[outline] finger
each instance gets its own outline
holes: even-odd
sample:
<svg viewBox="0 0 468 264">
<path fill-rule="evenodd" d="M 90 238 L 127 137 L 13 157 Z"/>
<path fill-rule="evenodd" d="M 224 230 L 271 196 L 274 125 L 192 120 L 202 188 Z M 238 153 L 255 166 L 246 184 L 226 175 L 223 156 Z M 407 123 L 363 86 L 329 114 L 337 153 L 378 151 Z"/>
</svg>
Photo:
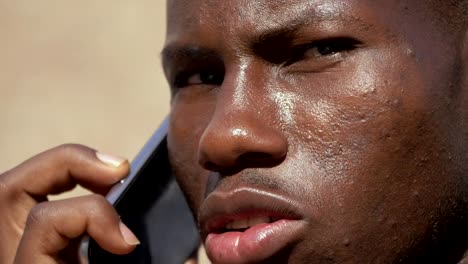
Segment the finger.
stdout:
<svg viewBox="0 0 468 264">
<path fill-rule="evenodd" d="M 71 189 L 79 184 L 92 191 L 101 193 L 108 190 L 109 187 L 127 175 L 129 171 L 129 164 L 127 160 L 122 158 L 101 153 L 95 150 L 81 145 L 73 144 L 66 144 L 44 152 L 28 160 L 4 174 L 0 176 L 0 185 L 7 186 L 3 188 L 11 192 L 16 191 L 25 191 L 31 195 L 36 196 L 44 196 L 50 194 L 56 194 Z"/>
<path fill-rule="evenodd" d="M 104 249 L 115 254 L 126 254 L 132 251 L 139 242 L 130 230 L 121 223 L 120 219 L 115 210 L 107 201 L 103 196 L 96 195 L 87 196 L 58 201 L 46 202 L 39 204 L 31 210 L 24 233 L 19 246 L 15 260 L 15 263 L 21 264 L 26 263 L 36 263 L 40 264 L 57 263 L 59 254 L 63 250 L 69 245 L 70 241 L 79 237 L 86 233 L 91 237 Z"/>
</svg>

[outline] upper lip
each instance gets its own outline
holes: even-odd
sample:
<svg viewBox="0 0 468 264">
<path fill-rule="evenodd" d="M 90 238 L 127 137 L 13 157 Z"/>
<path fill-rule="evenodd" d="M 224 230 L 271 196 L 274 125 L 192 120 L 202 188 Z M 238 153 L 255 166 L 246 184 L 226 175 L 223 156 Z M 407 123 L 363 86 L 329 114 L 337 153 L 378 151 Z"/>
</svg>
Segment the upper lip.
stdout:
<svg viewBox="0 0 468 264">
<path fill-rule="evenodd" d="M 202 205 L 199 212 L 198 218 L 200 226 L 200 230 L 204 238 L 210 233 L 220 231 L 224 228 L 227 223 L 231 221 L 249 217 L 264 216 L 272 217 L 278 219 L 288 219 L 295 220 L 304 219 L 300 212 L 305 212 L 299 208 L 299 204 L 286 196 L 263 190 L 256 188 L 244 187 L 223 191 L 216 191 L 209 194 Z"/>
</svg>

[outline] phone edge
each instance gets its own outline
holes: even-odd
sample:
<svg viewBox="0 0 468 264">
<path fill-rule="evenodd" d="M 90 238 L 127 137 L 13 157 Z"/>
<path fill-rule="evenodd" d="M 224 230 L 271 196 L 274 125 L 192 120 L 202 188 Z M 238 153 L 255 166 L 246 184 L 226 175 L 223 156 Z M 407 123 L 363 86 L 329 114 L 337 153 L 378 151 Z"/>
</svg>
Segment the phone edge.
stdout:
<svg viewBox="0 0 468 264">
<path fill-rule="evenodd" d="M 169 117 L 165 117 L 156 131 L 152 135 L 132 161 L 130 165 L 130 171 L 129 175 L 114 185 L 106 196 L 106 200 L 114 206 L 119 200 L 121 196 L 129 187 L 135 178 L 138 173 L 145 164 L 150 157 L 158 146 L 165 138 L 167 134 L 169 122 Z M 78 255 L 79 253 L 79 264 L 89 264 L 89 242 L 90 238 L 86 235 L 81 239 Z"/>
</svg>

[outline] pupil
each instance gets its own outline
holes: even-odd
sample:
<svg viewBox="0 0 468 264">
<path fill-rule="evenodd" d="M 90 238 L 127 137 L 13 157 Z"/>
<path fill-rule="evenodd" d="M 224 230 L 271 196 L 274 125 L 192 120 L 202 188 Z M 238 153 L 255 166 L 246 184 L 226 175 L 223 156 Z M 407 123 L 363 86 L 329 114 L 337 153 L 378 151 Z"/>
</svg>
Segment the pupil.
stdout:
<svg viewBox="0 0 468 264">
<path fill-rule="evenodd" d="M 220 84 L 222 81 L 220 76 L 216 74 L 208 73 L 202 73 L 200 76 L 202 83 L 209 84 Z"/>
<path fill-rule="evenodd" d="M 205 82 L 212 82 L 215 78 L 216 77 L 212 74 L 206 74 L 202 75 L 202 80 Z"/>
<path fill-rule="evenodd" d="M 323 45 L 325 46 L 321 46 L 317 47 L 319 53 L 323 55 L 329 55 L 335 53 L 335 52 L 332 46 L 328 45 Z"/>
</svg>

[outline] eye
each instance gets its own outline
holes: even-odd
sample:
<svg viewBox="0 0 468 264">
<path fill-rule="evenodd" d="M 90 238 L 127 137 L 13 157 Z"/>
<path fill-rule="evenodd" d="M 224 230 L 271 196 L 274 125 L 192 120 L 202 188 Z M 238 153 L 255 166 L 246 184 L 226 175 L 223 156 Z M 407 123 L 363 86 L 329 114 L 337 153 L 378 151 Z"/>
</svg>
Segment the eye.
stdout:
<svg viewBox="0 0 468 264">
<path fill-rule="evenodd" d="M 315 46 L 307 49 L 304 53 L 304 57 L 312 57 L 312 58 L 316 57 L 332 55 L 342 51 L 342 49 L 336 46 L 332 45 L 321 45 L 319 46 Z"/>
<path fill-rule="evenodd" d="M 333 39 L 328 39 L 314 42 L 303 45 L 301 45 L 294 50 L 293 51 L 291 58 L 288 63 L 289 65 L 301 60 L 318 59 L 324 59 L 328 57 L 333 57 L 336 55 L 342 55 L 355 49 L 359 46 L 360 42 L 354 39 L 350 38 L 331 38 Z"/>
<path fill-rule="evenodd" d="M 222 77 L 215 73 L 203 72 L 201 73 L 192 74 L 192 75 L 188 77 L 187 81 L 187 85 L 194 85 L 203 84 L 216 85 L 221 83 L 222 81 Z"/>
<path fill-rule="evenodd" d="M 202 71 L 198 72 L 192 71 L 193 72 L 179 74 L 176 78 L 174 84 L 175 87 L 180 88 L 191 86 L 204 85 L 212 85 L 217 86 L 221 85 L 224 79 L 224 73 L 222 72 L 210 71 Z"/>
</svg>

